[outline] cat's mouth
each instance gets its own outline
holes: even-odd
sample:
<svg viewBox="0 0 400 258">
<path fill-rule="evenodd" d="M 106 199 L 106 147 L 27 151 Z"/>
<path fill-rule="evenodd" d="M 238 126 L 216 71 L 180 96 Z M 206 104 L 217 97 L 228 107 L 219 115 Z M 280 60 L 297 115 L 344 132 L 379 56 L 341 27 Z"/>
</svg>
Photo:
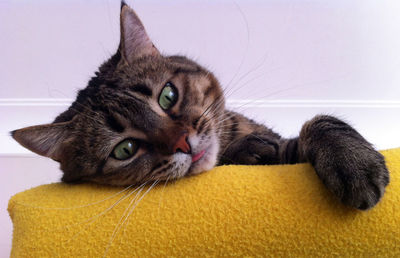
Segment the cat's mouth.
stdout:
<svg viewBox="0 0 400 258">
<path fill-rule="evenodd" d="M 196 154 L 192 155 L 192 163 L 194 163 L 198 161 L 203 157 L 206 152 L 205 148 L 204 150 L 203 150 Z"/>
<path fill-rule="evenodd" d="M 215 164 L 215 159 L 213 153 L 212 148 L 207 148 L 193 155 L 192 156 L 192 161 L 190 166 L 186 173 L 186 176 L 191 175 L 199 174 L 200 173 L 211 169 Z"/>
<path fill-rule="evenodd" d="M 186 170 L 185 176 L 187 176 L 197 174 L 206 170 L 206 169 L 203 168 L 203 164 L 208 155 L 207 149 L 204 149 L 199 152 L 195 154 L 191 155 L 192 161 L 191 159 L 191 164 L 187 171 Z"/>
<path fill-rule="evenodd" d="M 210 135 L 208 139 L 204 142 L 200 142 L 196 141 L 192 142 L 192 146 L 196 146 L 192 150 L 192 155 L 186 158 L 186 160 L 188 167 L 183 176 L 195 175 L 211 169 L 214 167 L 217 161 L 217 156 L 219 149 L 219 145 L 217 140 L 214 135 Z"/>
</svg>

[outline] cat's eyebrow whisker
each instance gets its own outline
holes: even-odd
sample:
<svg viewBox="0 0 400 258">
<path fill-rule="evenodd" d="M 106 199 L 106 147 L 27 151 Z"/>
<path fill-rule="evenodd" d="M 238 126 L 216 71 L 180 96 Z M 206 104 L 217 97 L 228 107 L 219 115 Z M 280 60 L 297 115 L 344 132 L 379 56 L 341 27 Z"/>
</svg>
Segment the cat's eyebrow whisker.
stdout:
<svg viewBox="0 0 400 258">
<path fill-rule="evenodd" d="M 269 54 L 265 53 L 262 58 L 259 64 L 257 64 L 251 68 L 235 82 L 232 85 L 230 80 L 226 86 L 223 87 L 223 89 L 224 95 L 226 99 L 228 98 L 246 85 L 247 83 L 243 85 L 239 86 L 238 86 L 241 80 L 242 80 L 248 76 L 252 73 L 256 71 L 261 68 L 264 64 L 268 55 Z M 263 76 L 264 74 L 260 75 Z M 257 78 L 260 77 L 259 75 Z"/>
<path fill-rule="evenodd" d="M 248 76 L 254 72 L 255 72 L 263 66 L 265 62 L 268 55 L 265 53 L 261 60 L 261 62 L 253 67 L 247 72 L 239 78 L 236 82 L 231 85 L 229 85 L 231 89 L 231 90 L 229 93 L 229 95 L 225 95 L 226 98 L 228 98 L 241 89 L 250 82 L 265 75 L 265 73 L 261 74 L 241 85 L 239 83 Z M 268 73 L 270 72 L 269 70 Z"/>
<path fill-rule="evenodd" d="M 265 62 L 267 56 L 268 56 L 266 52 L 260 62 L 260 63 L 256 65 L 252 68 L 245 74 L 238 79 L 235 83 L 231 85 L 229 83 L 228 85 L 224 87 L 225 97 L 227 99 L 236 92 L 251 82 L 263 76 L 265 76 L 265 73 L 263 73 L 251 79 L 250 79 L 238 87 L 236 87 L 240 82 L 241 80 L 245 78 L 253 72 L 257 71 Z M 278 94 L 280 93 L 294 88 L 298 88 L 298 86 L 293 86 L 295 87 L 291 87 L 281 90 L 280 90 L 275 93 L 269 94 L 268 94 L 263 98 L 268 97 L 269 97 L 276 94 L 277 92 Z M 232 86 L 229 90 L 225 90 L 230 86 Z M 273 70 L 270 70 L 266 72 L 269 73 Z M 265 88 L 263 88 L 263 91 L 265 91 Z M 272 87 L 273 86 L 269 87 L 272 88 Z M 277 69 L 272 69 L 275 70 Z"/>
<path fill-rule="evenodd" d="M 225 109 L 222 113 L 215 113 L 208 118 L 207 119 L 206 123 L 208 123 L 212 121 L 219 121 L 215 124 L 213 125 L 217 126 L 221 124 L 227 120 L 232 118 L 233 117 L 237 115 L 233 114 L 228 115 Z M 242 105 L 246 105 L 248 103 L 246 103 Z M 220 120 L 221 119 L 223 120 Z"/>
<path fill-rule="evenodd" d="M 289 87 L 284 89 L 278 90 L 255 99 L 250 99 L 239 106 L 232 109 L 231 110 L 236 112 L 241 113 L 249 108 L 251 108 L 247 106 L 255 102 L 265 100 L 263 99 L 269 98 L 273 96 L 292 89 L 299 88 L 296 86 L 292 86 L 294 87 Z"/>
<path fill-rule="evenodd" d="M 285 89 L 279 90 L 268 94 L 264 96 L 262 96 L 256 99 L 251 99 L 246 102 L 245 102 L 241 105 L 235 108 L 235 111 L 241 111 L 245 110 L 242 108 L 245 107 L 250 104 L 257 101 L 265 99 L 265 97 L 270 97 L 272 96 L 291 89 L 297 88 L 297 86 L 293 86 L 295 87 L 290 87 Z M 225 120 L 219 121 L 219 123 L 217 124 L 219 124 L 225 121 L 227 119 L 223 119 Z M 225 114 L 225 113 L 221 115 L 222 119 Z M 234 115 L 230 116 L 233 117 Z M 228 119 L 231 117 L 227 118 Z"/>
<path fill-rule="evenodd" d="M 222 93 L 223 100 L 224 99 L 226 99 L 228 95 L 229 96 L 231 95 L 231 91 L 234 90 L 231 86 L 230 88 L 230 83 L 229 83 L 225 85 L 221 85 L 222 90 L 221 94 Z"/>
<path fill-rule="evenodd" d="M 250 101 L 257 100 L 267 99 L 271 97 L 281 93 L 287 91 L 294 89 L 297 89 L 306 87 L 308 85 L 296 85 L 289 87 L 270 92 L 267 91 L 274 88 L 279 88 L 278 86 L 282 83 L 280 83 L 276 85 L 271 85 L 263 87 L 263 88 L 259 90 L 263 92 L 259 94 L 255 92 L 252 93 L 257 96 L 258 96 L 262 95 L 256 99 L 252 99 L 248 102 L 250 103 Z M 266 74 L 262 74 L 245 82 L 241 87 L 242 87 L 255 80 L 265 75 Z M 261 94 L 265 92 L 267 94 Z M 227 96 L 226 96 L 227 98 L 229 97 Z"/>
<path fill-rule="evenodd" d="M 241 61 L 237 70 L 232 78 L 228 83 L 227 85 L 231 85 L 230 84 L 236 77 L 239 73 L 244 63 L 248 53 L 250 40 L 250 33 L 248 21 L 244 13 L 238 4 L 234 1 L 234 3 L 240 14 L 243 19 L 246 26 L 247 39 L 246 44 L 245 51 L 241 59 Z"/>
<path fill-rule="evenodd" d="M 147 194 L 159 181 L 157 178 L 153 183 L 139 199 L 137 199 L 137 198 L 141 192 L 144 188 L 144 185 L 142 188 L 131 201 L 118 223 L 112 234 L 104 254 L 103 257 L 106 257 L 109 249 L 115 237 L 121 228 L 126 222 L 129 217 L 141 201 Z M 125 215 L 125 219 L 122 221 L 124 217 Z"/>
</svg>

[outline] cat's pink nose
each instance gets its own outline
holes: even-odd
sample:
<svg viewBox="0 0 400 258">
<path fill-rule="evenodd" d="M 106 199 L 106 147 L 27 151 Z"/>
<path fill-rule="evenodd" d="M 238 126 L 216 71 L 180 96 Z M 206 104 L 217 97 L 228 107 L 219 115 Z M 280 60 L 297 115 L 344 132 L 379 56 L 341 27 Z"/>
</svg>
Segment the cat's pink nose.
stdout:
<svg viewBox="0 0 400 258">
<path fill-rule="evenodd" d="M 175 153 L 179 151 L 184 152 L 182 153 L 190 154 L 191 152 L 191 148 L 188 142 L 188 133 L 185 133 L 181 135 L 175 144 L 173 148 L 173 152 Z"/>
</svg>

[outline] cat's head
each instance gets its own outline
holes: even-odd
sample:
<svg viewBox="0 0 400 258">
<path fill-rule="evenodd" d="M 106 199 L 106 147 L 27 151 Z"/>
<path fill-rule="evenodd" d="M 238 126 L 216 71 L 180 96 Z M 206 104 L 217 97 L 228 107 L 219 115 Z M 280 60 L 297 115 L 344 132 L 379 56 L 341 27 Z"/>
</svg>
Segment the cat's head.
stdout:
<svg viewBox="0 0 400 258">
<path fill-rule="evenodd" d="M 117 53 L 101 66 L 86 88 L 80 91 L 76 100 L 66 111 L 58 116 L 53 123 L 29 127 L 13 131 L 12 136 L 22 145 L 32 151 L 60 162 L 64 174 L 63 181 L 68 182 L 90 181 L 104 184 L 119 185 L 137 184 L 148 181 L 174 179 L 211 169 L 216 163 L 219 150 L 220 123 L 224 108 L 223 94 L 218 82 L 211 73 L 193 61 L 181 56 L 163 56 L 155 47 L 149 38 L 140 20 L 131 8 L 122 3 L 121 10 L 121 39 Z"/>
</svg>

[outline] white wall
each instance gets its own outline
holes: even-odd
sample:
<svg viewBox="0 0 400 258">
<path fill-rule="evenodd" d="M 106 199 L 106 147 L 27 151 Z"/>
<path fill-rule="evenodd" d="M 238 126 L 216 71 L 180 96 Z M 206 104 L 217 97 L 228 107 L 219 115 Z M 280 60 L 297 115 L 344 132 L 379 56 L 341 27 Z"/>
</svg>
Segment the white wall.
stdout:
<svg viewBox="0 0 400 258">
<path fill-rule="evenodd" d="M 400 146 L 400 56 L 400 1 L 357 1 L 289 0 L 249 1 L 242 0 L 210 1 L 190 1 L 134 0 L 132 5 L 142 19 L 156 46 L 166 54 L 185 54 L 211 69 L 228 89 L 228 103 L 230 107 L 268 124 L 286 136 L 295 136 L 304 121 L 319 113 L 334 114 L 349 121 L 371 142 L 381 149 Z M 60 175 L 55 162 L 34 156 L 11 140 L 8 134 L 10 130 L 35 124 L 49 122 L 71 102 L 79 88 L 83 88 L 97 67 L 116 50 L 119 38 L 119 1 L 86 1 L 82 0 L 66 1 L 9 1 L 0 1 L 0 171 L 1 181 L 8 186 L 1 188 L 0 216 L 1 226 L 5 228 L 0 235 L 0 256 L 9 252 L 11 224 L 5 210 L 9 196 L 31 186 L 56 181 Z"/>
</svg>

